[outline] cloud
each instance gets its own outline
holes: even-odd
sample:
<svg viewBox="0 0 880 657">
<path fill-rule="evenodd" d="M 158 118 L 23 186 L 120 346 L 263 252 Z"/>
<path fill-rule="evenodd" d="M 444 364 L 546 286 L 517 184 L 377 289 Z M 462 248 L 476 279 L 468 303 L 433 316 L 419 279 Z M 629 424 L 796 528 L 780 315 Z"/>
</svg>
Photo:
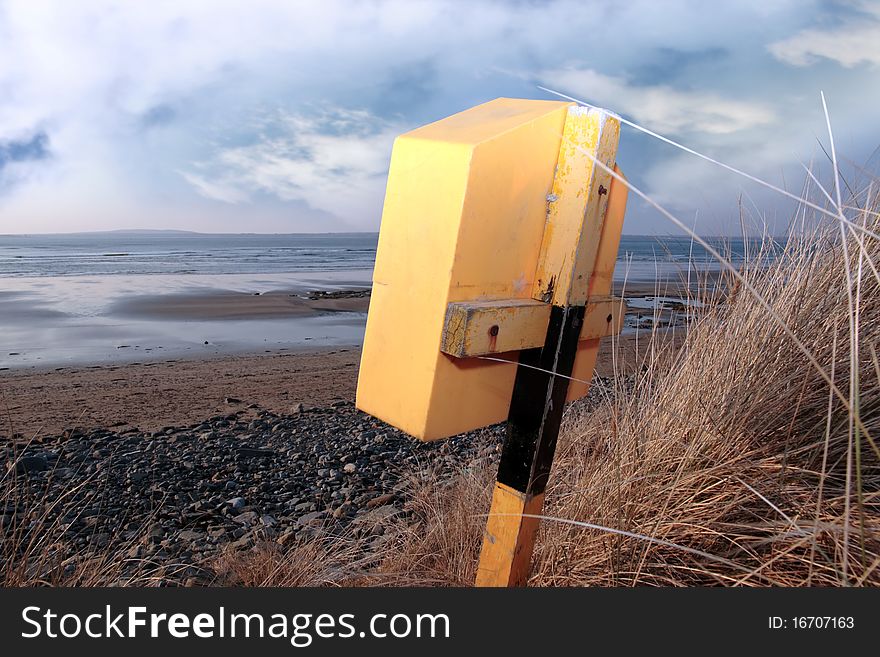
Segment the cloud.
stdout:
<svg viewBox="0 0 880 657">
<path fill-rule="evenodd" d="M 375 230 L 378 226 L 390 146 L 395 135 L 499 96 L 547 98 L 535 85 L 537 81 L 620 111 L 639 122 L 719 158 L 771 176 L 809 152 L 825 128 L 817 91 L 825 90 L 839 134 L 839 153 L 858 161 L 877 143 L 874 114 L 880 95 L 871 66 L 794 68 L 781 64 L 767 48 L 824 23 L 838 26 L 871 6 L 807 0 L 746 0 L 714 4 L 709 12 L 694 0 L 594 0 L 501 1 L 411 0 L 292 2 L 288 0 L 154 0 L 150 2 L 0 0 L 0 143 L 29 141 L 37 125 L 45 134 L 49 158 L 8 163 L 0 175 L 17 183 L 0 197 L 0 226 L 44 230 L 155 226 L 218 230 Z M 673 162 L 679 153 L 627 130 L 621 142 L 621 164 L 636 184 L 681 203 L 683 212 L 710 204 L 735 208 L 736 186 L 717 184 L 699 172 L 709 164 Z M 645 231 L 638 210 L 628 216 L 627 231 Z M 700 180 L 698 191 L 687 181 Z"/>
<path fill-rule="evenodd" d="M 160 104 L 152 107 L 142 114 L 140 118 L 140 124 L 146 129 L 163 126 L 169 124 L 176 119 L 177 113 L 171 106 Z"/>
<path fill-rule="evenodd" d="M 847 68 L 851 68 L 864 63 L 880 66 L 880 22 L 873 24 L 850 25 L 829 31 L 815 30 L 806 30 L 788 39 L 771 44 L 768 49 L 777 59 L 792 65 L 802 67 L 814 64 L 821 58 L 830 59 Z"/>
<path fill-rule="evenodd" d="M 12 139 L 0 141 L 0 172 L 8 165 L 13 163 L 46 159 L 50 154 L 48 146 L 48 135 L 43 131 L 38 131 L 29 137 L 21 139 Z"/>
<path fill-rule="evenodd" d="M 37 131 L 27 137 L 12 139 L 0 140 L 0 191 L 5 192 L 26 180 L 31 172 L 33 163 L 49 159 L 51 155 L 48 135 L 43 131 Z"/>
<path fill-rule="evenodd" d="M 846 68 L 852 68 L 862 64 L 880 65 L 880 6 L 861 2 L 859 7 L 866 12 L 855 18 L 851 18 L 831 29 L 810 29 L 804 30 L 788 38 L 774 42 L 768 46 L 769 52 L 779 60 L 794 66 L 803 67 L 812 65 L 822 59 L 832 60 Z"/>
<path fill-rule="evenodd" d="M 365 111 L 333 108 L 307 115 L 280 110 L 270 117 L 261 120 L 258 137 L 253 143 L 221 148 L 210 158 L 193 164 L 194 171 L 185 171 L 181 174 L 199 193 L 207 198 L 228 203 L 240 203 L 252 200 L 259 194 L 267 194 L 284 201 L 304 201 L 315 209 L 327 211 L 343 217 L 366 210 L 376 211 L 381 200 L 393 140 L 402 130 L 401 126 L 378 118 Z"/>
<path fill-rule="evenodd" d="M 194 173 L 183 171 L 179 172 L 188 183 L 193 186 L 200 195 L 206 198 L 230 204 L 237 204 L 248 200 L 248 195 L 234 185 L 211 182 L 204 177 Z"/>
<path fill-rule="evenodd" d="M 773 110 L 763 103 L 728 98 L 712 92 L 680 90 L 664 85 L 635 86 L 621 78 L 604 75 L 592 69 L 573 67 L 543 71 L 537 76 L 544 86 L 567 93 L 592 104 L 607 106 L 634 118 L 636 122 L 659 132 L 670 134 L 688 134 L 696 132 L 724 135 L 747 130 L 769 123 L 775 118 Z"/>
</svg>

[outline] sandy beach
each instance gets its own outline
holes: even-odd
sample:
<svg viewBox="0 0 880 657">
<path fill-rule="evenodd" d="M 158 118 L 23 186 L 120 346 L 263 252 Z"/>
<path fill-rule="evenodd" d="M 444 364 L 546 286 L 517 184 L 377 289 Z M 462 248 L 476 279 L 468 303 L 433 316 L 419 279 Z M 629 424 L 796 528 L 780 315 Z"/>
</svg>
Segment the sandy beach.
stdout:
<svg viewBox="0 0 880 657">
<path fill-rule="evenodd" d="M 40 436 L 57 434 L 73 428 L 116 427 L 154 431 L 166 426 L 190 423 L 225 412 L 266 410 L 283 415 L 299 405 L 320 406 L 339 400 L 353 401 L 364 325 L 369 304 L 368 272 L 321 272 L 304 275 L 148 276 L 88 278 L 11 279 L 0 301 L 0 435 Z M 682 314 L 680 283 L 632 281 L 615 285 L 616 295 L 625 295 L 629 309 L 623 334 L 616 339 L 618 358 L 624 369 L 632 365 L 640 331 L 657 319 L 667 325 L 673 313 Z M 596 372 L 604 377 L 612 373 L 611 339 L 604 340 Z"/>
<path fill-rule="evenodd" d="M 12 370 L 0 373 L 0 435 L 20 434 L 24 439 L 61 433 L 72 428 L 90 429 L 95 427 L 136 428 L 145 431 L 155 431 L 167 426 L 189 424 L 214 415 L 245 411 L 245 415 L 254 415 L 261 410 L 282 414 L 294 412 L 299 404 L 306 406 L 327 406 L 338 400 L 354 401 L 360 347 L 353 345 L 329 350 L 319 349 L 222 356 L 100 366 Z M 619 366 L 624 371 L 631 369 L 637 353 L 644 351 L 645 341 L 637 345 L 637 335 L 626 335 L 615 339 Z M 602 345 L 597 366 L 597 376 L 610 376 L 614 368 L 612 339 L 605 338 Z"/>
</svg>

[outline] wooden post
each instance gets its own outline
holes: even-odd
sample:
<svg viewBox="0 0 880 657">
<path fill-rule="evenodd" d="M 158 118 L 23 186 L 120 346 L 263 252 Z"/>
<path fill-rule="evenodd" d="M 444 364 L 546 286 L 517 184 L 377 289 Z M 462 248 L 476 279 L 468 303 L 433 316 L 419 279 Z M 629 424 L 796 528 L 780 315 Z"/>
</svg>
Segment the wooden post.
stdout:
<svg viewBox="0 0 880 657">
<path fill-rule="evenodd" d="M 611 252 L 616 257 L 621 226 L 618 220 L 606 222 L 612 177 L 593 160 L 601 161 L 606 167 L 614 167 L 619 134 L 619 120 L 603 110 L 571 106 L 566 117 L 551 193 L 547 198 L 549 209 L 531 297 L 551 305 L 544 346 L 521 350 L 508 417 L 508 428 L 486 527 L 476 580 L 476 586 L 521 586 L 527 583 L 534 543 L 552 463 L 569 384 L 579 346 L 586 306 L 596 294 L 609 294 L 610 278 L 605 271 Z M 597 338 L 587 343 L 595 356 Z"/>
</svg>

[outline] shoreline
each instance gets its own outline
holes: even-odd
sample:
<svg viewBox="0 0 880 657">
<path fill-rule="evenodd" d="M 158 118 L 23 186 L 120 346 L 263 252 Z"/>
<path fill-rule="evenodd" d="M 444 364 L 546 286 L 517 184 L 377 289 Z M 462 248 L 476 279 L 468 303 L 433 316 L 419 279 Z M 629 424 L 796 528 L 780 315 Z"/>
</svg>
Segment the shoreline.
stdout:
<svg viewBox="0 0 880 657">
<path fill-rule="evenodd" d="M 296 412 L 299 407 L 326 406 L 339 401 L 354 402 L 361 346 L 349 345 L 329 348 L 318 346 L 286 351 L 268 350 L 261 353 L 206 355 L 200 358 L 172 359 L 150 362 L 10 370 L 0 373 L 0 437 L 18 435 L 20 441 L 60 434 L 73 428 L 124 427 L 155 431 L 164 427 L 200 421 L 207 417 L 242 411 L 248 416 L 263 411 L 281 414 Z M 612 376 L 615 365 L 624 374 L 630 372 L 648 344 L 638 333 L 602 339 L 595 375 L 602 377 Z"/>
<path fill-rule="evenodd" d="M 59 279 L 12 281 L 21 288 L 0 291 L 0 372 L 25 368 L 98 365 L 237 354 L 268 349 L 321 347 L 329 348 L 361 342 L 369 303 L 369 285 L 350 272 L 306 276 L 264 276 L 182 277 L 156 276 Z"/>
<path fill-rule="evenodd" d="M 371 289 L 370 285 L 336 273 L 333 281 L 321 278 L 280 281 L 277 277 L 259 281 L 249 277 L 228 277 L 220 284 L 214 276 L 195 286 L 191 280 L 163 278 L 161 284 L 151 285 L 153 277 L 141 277 L 134 288 L 124 277 L 108 282 L 83 279 L 45 282 L 45 290 L 33 281 L 19 290 L 0 291 L 0 372 L 87 367 L 239 356 L 267 352 L 341 348 L 362 343 Z M 687 304 L 682 301 L 687 292 L 681 283 L 658 281 L 615 282 L 613 295 L 625 297 L 628 307 L 624 333 L 650 328 L 656 319 L 659 327 L 675 326 Z"/>
</svg>

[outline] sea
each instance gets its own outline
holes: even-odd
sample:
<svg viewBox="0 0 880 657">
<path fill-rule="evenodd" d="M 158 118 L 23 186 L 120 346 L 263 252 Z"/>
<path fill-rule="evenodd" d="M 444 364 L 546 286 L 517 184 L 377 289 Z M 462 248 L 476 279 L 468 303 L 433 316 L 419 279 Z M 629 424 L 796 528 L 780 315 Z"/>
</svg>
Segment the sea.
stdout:
<svg viewBox="0 0 880 657">
<path fill-rule="evenodd" d="M 281 350 L 360 344 L 367 314 L 360 312 L 318 314 L 308 317 L 180 320 L 129 316 L 119 310 L 126 300 L 160 296 L 227 292 L 255 294 L 277 291 L 304 293 L 313 290 L 336 290 L 370 287 L 378 237 L 376 233 L 318 234 L 202 234 L 171 231 L 124 231 L 116 232 L 48 235 L 0 235 L 0 371 L 21 368 L 93 365 Z M 689 272 L 718 270 L 718 262 L 699 244 L 680 237 L 623 236 L 614 277 L 617 285 L 685 278 Z M 709 243 L 736 265 L 758 244 L 738 239 L 709 238 Z M 650 310 L 652 301 L 632 300 Z"/>
<path fill-rule="evenodd" d="M 145 274 L 188 275 L 278 274 L 372 270 L 378 238 L 378 233 L 299 234 L 205 234 L 170 231 L 114 232 L 47 235 L 0 235 L 0 278 L 28 277 L 112 276 Z M 616 279 L 654 280 L 658 274 L 672 274 L 693 267 L 703 270 L 718 269 L 717 261 L 703 246 L 687 237 L 663 236 L 622 236 L 616 273 Z M 712 238 L 704 238 L 734 264 L 740 263 L 749 250 L 758 248 L 758 242 L 739 238 Z"/>
</svg>

